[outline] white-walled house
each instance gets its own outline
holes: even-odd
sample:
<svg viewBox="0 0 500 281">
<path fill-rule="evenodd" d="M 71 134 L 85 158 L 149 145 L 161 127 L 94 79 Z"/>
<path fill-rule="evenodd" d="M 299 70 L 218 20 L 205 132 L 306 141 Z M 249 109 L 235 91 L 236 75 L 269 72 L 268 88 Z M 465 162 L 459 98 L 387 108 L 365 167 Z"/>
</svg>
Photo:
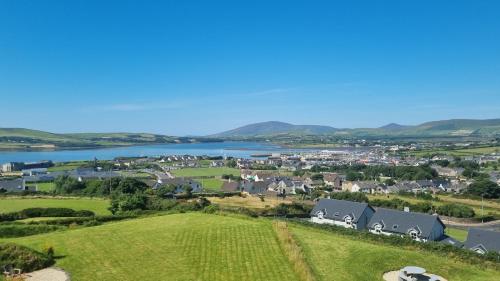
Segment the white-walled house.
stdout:
<svg viewBox="0 0 500 281">
<path fill-rule="evenodd" d="M 367 227 L 371 233 L 383 235 L 396 235 L 403 236 L 407 235 L 413 239 L 420 242 L 433 241 L 438 241 L 443 238 L 445 226 L 438 216 L 430 215 L 421 213 L 407 212 L 396 210 L 380 208 L 377 208 L 374 215 L 371 218 Z"/>
<path fill-rule="evenodd" d="M 347 228 L 360 229 L 365 229 L 368 222 L 374 213 L 374 209 L 366 203 L 362 203 L 332 199 L 320 199 L 311 212 L 311 222 L 322 224 L 328 224 L 340 226 Z"/>
</svg>

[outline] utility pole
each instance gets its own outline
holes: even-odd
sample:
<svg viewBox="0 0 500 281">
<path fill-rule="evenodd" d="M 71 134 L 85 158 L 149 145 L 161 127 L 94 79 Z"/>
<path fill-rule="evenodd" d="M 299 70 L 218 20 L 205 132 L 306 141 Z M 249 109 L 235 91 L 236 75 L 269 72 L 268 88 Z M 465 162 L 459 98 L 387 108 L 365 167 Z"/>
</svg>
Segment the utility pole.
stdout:
<svg viewBox="0 0 500 281">
<path fill-rule="evenodd" d="M 482 214 L 481 218 L 482 216 L 482 223 L 484 223 L 484 194 L 482 194 L 482 202 L 481 200 L 482 204 L 481 205 Z"/>
</svg>

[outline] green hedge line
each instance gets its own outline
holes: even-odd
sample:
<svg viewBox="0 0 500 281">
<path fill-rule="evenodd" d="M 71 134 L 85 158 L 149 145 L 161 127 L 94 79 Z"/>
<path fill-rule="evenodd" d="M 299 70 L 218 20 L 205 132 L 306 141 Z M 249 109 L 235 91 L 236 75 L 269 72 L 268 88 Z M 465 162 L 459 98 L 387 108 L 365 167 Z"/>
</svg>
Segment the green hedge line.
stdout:
<svg viewBox="0 0 500 281">
<path fill-rule="evenodd" d="M 45 253 L 38 252 L 32 249 L 26 247 L 11 243 L 6 243 L 4 244 L 0 244 L 0 265 L 3 272 L 3 266 L 11 265 L 14 268 L 18 268 L 23 270 L 23 272 L 29 272 L 45 268 L 54 264 L 53 253 L 53 249 L 51 248 Z"/>
<path fill-rule="evenodd" d="M 94 212 L 87 210 L 79 210 L 77 211 L 72 209 L 66 208 L 29 208 L 16 212 L 6 213 L 0 214 L 0 222 L 7 221 L 13 221 L 23 219 L 39 217 L 91 217 L 96 216 Z"/>
</svg>

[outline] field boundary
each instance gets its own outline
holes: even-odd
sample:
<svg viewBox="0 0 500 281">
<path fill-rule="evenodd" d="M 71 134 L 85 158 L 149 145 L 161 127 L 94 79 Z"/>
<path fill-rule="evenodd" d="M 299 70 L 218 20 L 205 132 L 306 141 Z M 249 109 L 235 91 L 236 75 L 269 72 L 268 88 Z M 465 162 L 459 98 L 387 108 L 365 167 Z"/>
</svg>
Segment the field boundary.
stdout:
<svg viewBox="0 0 500 281">
<path fill-rule="evenodd" d="M 289 229 L 287 223 L 282 221 L 273 221 L 273 227 L 274 231 L 278 239 L 280 246 L 285 254 L 292 265 L 295 272 L 301 281 L 316 281 L 317 279 L 314 275 L 311 266 L 307 262 L 304 253 L 302 249 L 296 241 Z"/>
</svg>

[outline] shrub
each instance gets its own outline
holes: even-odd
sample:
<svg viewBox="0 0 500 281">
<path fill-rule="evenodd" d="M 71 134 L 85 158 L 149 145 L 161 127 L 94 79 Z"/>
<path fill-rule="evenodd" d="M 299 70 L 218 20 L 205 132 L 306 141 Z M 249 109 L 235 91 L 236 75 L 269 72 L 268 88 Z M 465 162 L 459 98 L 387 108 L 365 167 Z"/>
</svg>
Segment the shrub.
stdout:
<svg viewBox="0 0 500 281">
<path fill-rule="evenodd" d="M 443 215 L 461 218 L 471 218 L 475 216 L 475 212 L 474 211 L 471 207 L 463 205 L 457 204 L 444 204 L 446 205 L 439 206 L 437 209 L 437 213 L 441 215 Z"/>
<path fill-rule="evenodd" d="M 40 269 L 48 267 L 54 263 L 53 256 L 54 251 L 52 247 L 51 256 L 48 251 L 47 253 L 41 253 L 29 248 L 15 244 L 12 243 L 0 244 L 0 265 L 11 265 L 15 268 L 20 268 L 25 272 L 29 272 Z"/>
<path fill-rule="evenodd" d="M 40 224 L 34 225 L 21 223 L 17 224 L 13 223 L 14 224 L 0 224 L 0 238 L 4 238 L 19 237 L 32 235 L 50 232 L 60 229 L 60 227 L 53 225 Z"/>
</svg>

